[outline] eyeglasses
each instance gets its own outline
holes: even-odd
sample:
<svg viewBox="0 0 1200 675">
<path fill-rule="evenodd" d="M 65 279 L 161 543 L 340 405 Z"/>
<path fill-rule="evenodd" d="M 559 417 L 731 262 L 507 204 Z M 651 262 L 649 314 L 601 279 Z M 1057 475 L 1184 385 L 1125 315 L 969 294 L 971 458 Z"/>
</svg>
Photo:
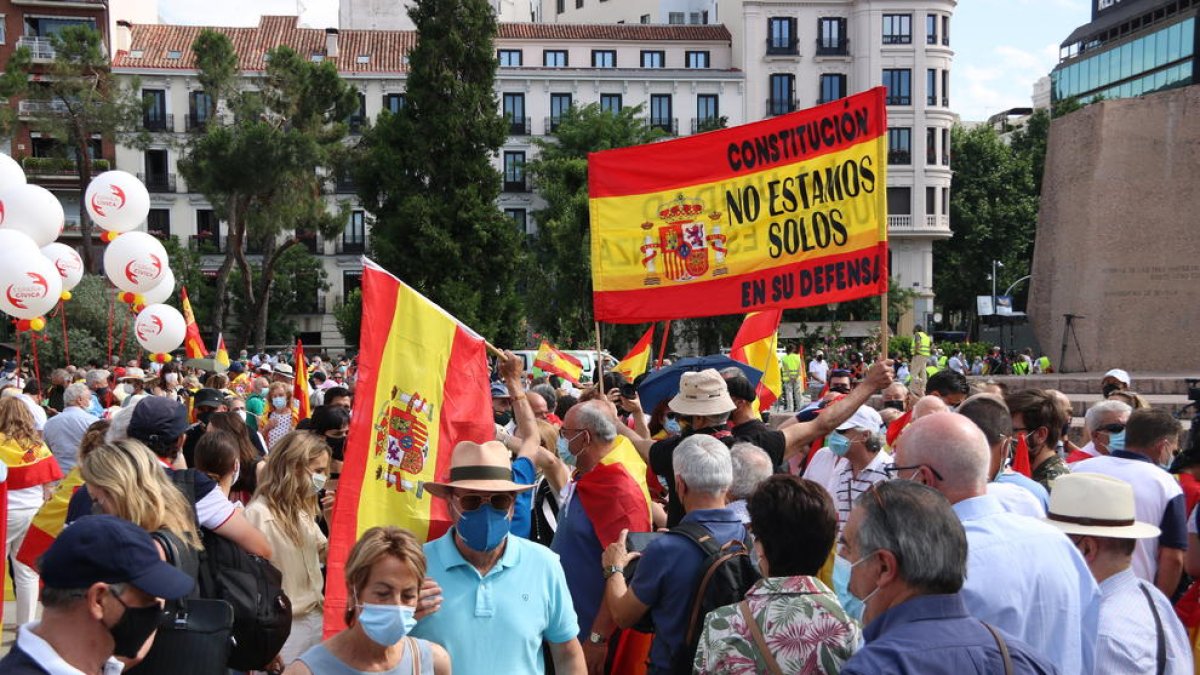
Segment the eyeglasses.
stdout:
<svg viewBox="0 0 1200 675">
<path fill-rule="evenodd" d="M 906 466 L 899 466 L 894 463 L 884 465 L 883 470 L 890 480 L 898 477 L 899 472 L 917 469 L 924 467 L 928 469 L 939 482 L 945 480 L 938 471 L 928 464 L 917 464 Z"/>
<path fill-rule="evenodd" d="M 515 496 L 508 493 L 499 493 L 488 496 L 478 494 L 456 495 L 455 499 L 462 511 L 467 512 L 477 510 L 486 502 L 490 504 L 494 509 L 501 511 L 507 511 L 513 504 L 515 500 Z"/>
<path fill-rule="evenodd" d="M 1119 433 L 1125 431 L 1127 425 L 1119 423 L 1114 423 L 1110 424 L 1104 425 L 1096 429 L 1097 432 L 1103 431 L 1110 433 Z"/>
</svg>

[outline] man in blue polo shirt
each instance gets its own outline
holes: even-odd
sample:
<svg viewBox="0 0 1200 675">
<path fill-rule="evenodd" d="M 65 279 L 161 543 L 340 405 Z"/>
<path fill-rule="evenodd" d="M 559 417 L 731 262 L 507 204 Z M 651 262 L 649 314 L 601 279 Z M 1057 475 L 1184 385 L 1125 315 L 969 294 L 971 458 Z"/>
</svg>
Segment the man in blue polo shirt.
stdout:
<svg viewBox="0 0 1200 675">
<path fill-rule="evenodd" d="M 627 552 L 624 535 L 606 549 L 602 561 L 606 578 L 605 600 L 617 624 L 623 627 L 632 626 L 649 610 L 656 630 L 650 653 L 650 674 L 669 673 L 677 660 L 694 661 L 694 646 L 685 644 L 692 601 L 699 584 L 705 558 L 705 552 L 686 536 L 666 534 L 650 543 L 642 555 L 631 585 L 627 586 L 622 571 L 632 556 Z M 722 441 L 711 436 L 698 434 L 687 438 L 675 449 L 672 459 L 676 482 L 675 488 L 686 513 L 681 523 L 691 522 L 703 525 L 721 546 L 733 540 L 745 540 L 746 531 L 737 514 L 726 506 L 726 497 L 732 481 L 732 464 L 729 450 Z"/>
<path fill-rule="evenodd" d="M 585 669 L 582 649 L 577 639 L 579 626 L 558 556 L 546 548 L 510 534 L 516 494 L 533 486 L 513 483 L 508 450 L 496 440 L 482 444 L 463 442 L 454 447 L 448 483 L 426 483 L 429 493 L 447 500 L 454 527 L 443 536 L 426 544 L 427 573 L 439 587 L 422 589 L 423 600 L 441 594 L 441 607 L 420 620 L 411 635 L 442 644 L 449 652 L 456 673 L 544 673 L 542 643 L 547 641 L 557 674 L 584 675 Z"/>
</svg>

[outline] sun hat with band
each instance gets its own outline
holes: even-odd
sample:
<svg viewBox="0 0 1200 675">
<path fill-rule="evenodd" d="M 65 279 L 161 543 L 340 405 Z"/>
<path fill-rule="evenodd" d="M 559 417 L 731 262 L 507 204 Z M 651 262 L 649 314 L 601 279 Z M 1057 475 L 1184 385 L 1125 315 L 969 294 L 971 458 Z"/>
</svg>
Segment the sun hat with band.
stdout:
<svg viewBox="0 0 1200 675">
<path fill-rule="evenodd" d="M 673 412 L 684 415 L 705 416 L 714 416 L 732 412 L 736 407 L 729 394 L 727 382 L 715 369 L 707 369 L 697 372 L 683 372 L 680 379 L 679 391 L 671 400 L 668 407 Z"/>
<path fill-rule="evenodd" d="M 436 497 L 448 498 L 451 490 L 459 490 L 483 492 L 519 492 L 532 489 L 536 486 L 518 484 L 512 481 L 511 453 L 500 441 L 488 441 L 482 444 L 469 441 L 462 441 L 453 448 L 448 481 L 425 483 L 425 489 Z"/>
<path fill-rule="evenodd" d="M 1136 520 L 1133 488 L 1129 483 L 1103 474 L 1081 472 L 1061 476 L 1055 480 L 1045 521 L 1056 526 L 1066 534 L 1125 539 L 1142 539 L 1158 537 L 1161 533 L 1159 527 Z"/>
</svg>

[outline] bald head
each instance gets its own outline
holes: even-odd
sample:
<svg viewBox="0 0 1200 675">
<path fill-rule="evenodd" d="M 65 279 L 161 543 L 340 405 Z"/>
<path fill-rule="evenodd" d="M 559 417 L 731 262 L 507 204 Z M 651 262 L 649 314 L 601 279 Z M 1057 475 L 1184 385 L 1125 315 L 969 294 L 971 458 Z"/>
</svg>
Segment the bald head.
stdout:
<svg viewBox="0 0 1200 675">
<path fill-rule="evenodd" d="M 894 462 L 900 466 L 928 466 L 942 476 L 933 486 L 941 492 L 953 503 L 985 494 L 990 455 L 990 449 L 984 434 L 970 419 L 954 413 L 942 412 L 928 415 L 910 424 L 898 440 Z"/>
<path fill-rule="evenodd" d="M 949 412 L 949 409 L 943 399 L 936 396 L 924 396 L 914 405 L 912 413 L 912 420 L 915 421 L 930 415 Z"/>
</svg>

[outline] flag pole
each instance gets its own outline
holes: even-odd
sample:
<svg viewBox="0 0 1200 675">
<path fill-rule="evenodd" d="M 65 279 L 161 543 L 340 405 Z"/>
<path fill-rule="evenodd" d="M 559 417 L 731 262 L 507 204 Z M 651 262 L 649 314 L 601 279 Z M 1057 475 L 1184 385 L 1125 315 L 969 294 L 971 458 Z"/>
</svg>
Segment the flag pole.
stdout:
<svg viewBox="0 0 1200 675">
<path fill-rule="evenodd" d="M 889 313 L 890 271 L 888 264 L 888 255 L 883 255 L 881 264 L 883 277 L 886 281 L 885 291 L 880 295 L 881 307 L 880 338 L 880 354 L 885 361 L 889 356 L 889 325 L 888 321 Z"/>
<path fill-rule="evenodd" d="M 594 321 L 595 330 L 597 359 L 597 368 L 598 368 L 596 380 L 593 384 L 598 387 L 602 386 L 602 382 L 604 374 L 604 366 L 602 354 L 600 321 Z"/>
<path fill-rule="evenodd" d="M 672 321 L 668 319 L 665 323 L 664 331 L 660 345 L 660 350 L 657 359 L 655 368 L 659 370 L 662 366 L 665 357 Z"/>
</svg>

